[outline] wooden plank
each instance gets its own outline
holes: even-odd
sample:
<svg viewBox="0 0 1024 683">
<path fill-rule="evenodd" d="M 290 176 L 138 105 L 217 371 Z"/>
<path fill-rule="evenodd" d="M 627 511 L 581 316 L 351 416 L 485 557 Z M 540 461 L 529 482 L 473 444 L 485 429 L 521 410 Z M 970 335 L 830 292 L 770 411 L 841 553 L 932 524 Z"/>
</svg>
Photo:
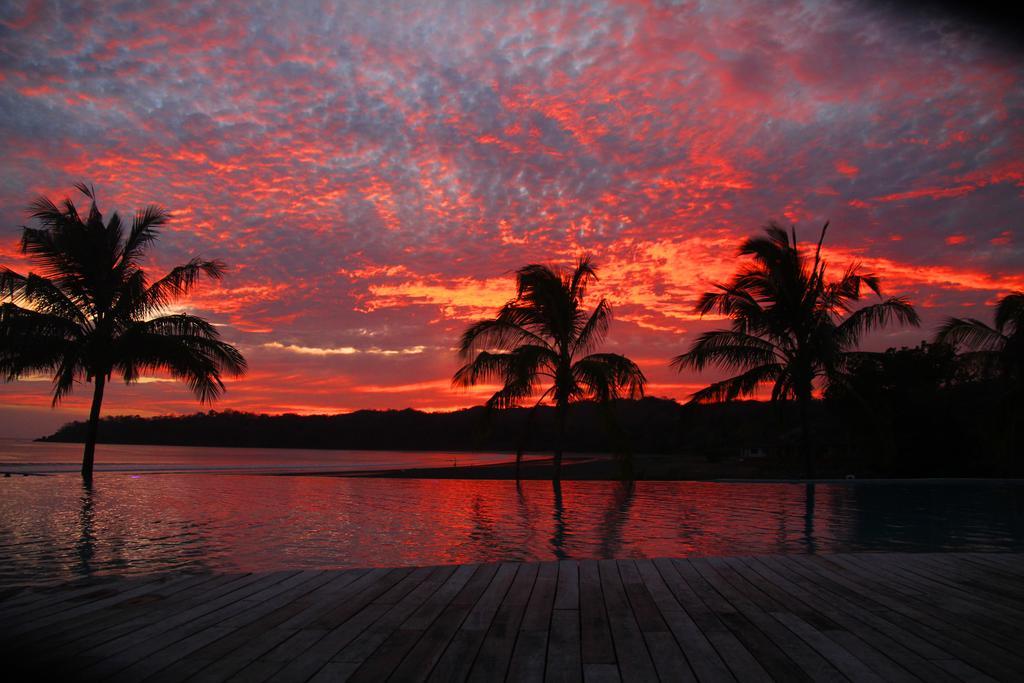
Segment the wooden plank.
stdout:
<svg viewBox="0 0 1024 683">
<path fill-rule="evenodd" d="M 1024 669 L 1024 663 L 1017 663 L 1018 657 L 1010 655 L 967 633 L 944 633 L 940 624 L 906 604 L 910 596 L 901 599 L 882 596 L 868 588 L 855 582 L 859 572 L 847 571 L 843 577 L 832 566 L 844 567 L 841 563 L 829 562 L 823 558 L 814 558 L 811 568 L 818 575 L 827 577 L 828 581 L 852 588 L 864 598 L 886 608 L 878 615 L 908 632 L 914 633 L 932 649 L 938 652 L 932 659 L 956 657 L 997 678 L 1015 678 L 1017 673 Z M 793 566 L 808 566 L 807 557 L 787 556 L 784 561 Z"/>
<path fill-rule="evenodd" d="M 166 585 L 187 584 L 196 581 L 194 576 L 185 576 L 176 578 L 162 577 L 156 581 L 126 586 L 124 591 L 115 585 L 97 593 L 95 599 L 90 599 L 81 603 L 76 602 L 72 604 L 59 603 L 39 613 L 33 613 L 30 617 L 19 619 L 17 624 L 9 626 L 5 629 L 5 641 L 10 643 L 14 638 L 24 636 L 33 631 L 48 628 L 55 624 L 72 620 L 79 620 L 84 616 L 106 608 L 118 605 L 134 598 L 150 595 Z"/>
<path fill-rule="evenodd" d="M 9 647 L 16 647 L 22 658 L 37 642 L 41 646 L 39 656 L 48 659 L 80 652 L 111 638 L 110 629 L 122 632 L 124 624 L 132 624 L 137 628 L 155 622 L 161 613 L 181 610 L 182 596 L 187 599 L 196 593 L 203 594 L 220 586 L 238 581 L 236 576 L 213 577 L 209 574 L 205 580 L 197 577 L 191 580 L 169 583 L 151 592 L 70 620 L 57 622 L 22 635 L 9 643 Z"/>
<path fill-rule="evenodd" d="M 1016 636 L 1024 622 L 1024 563 L 1021 555 L 885 553 L 881 554 L 560 562 L 238 575 L 196 575 L 78 581 L 56 589 L 20 592 L 0 604 L 0 651 L 7 653 L 9 678 L 106 679 L 116 681 L 238 681 L 459 680 L 765 680 L 769 678 L 904 681 L 1017 680 L 1024 671 L 1024 656 Z"/>
<path fill-rule="evenodd" d="M 914 572 L 914 566 L 920 562 L 907 558 L 885 555 L 871 560 L 867 565 L 855 556 L 846 556 L 844 560 L 857 564 L 867 576 L 875 577 L 880 568 L 884 574 L 886 584 L 898 582 L 917 591 L 922 602 L 929 608 L 941 608 L 942 612 L 955 616 L 962 627 L 991 642 L 1014 649 L 1021 630 L 1024 626 L 1024 617 L 1015 609 L 1003 610 L 1003 600 L 978 602 L 979 594 L 966 594 L 946 581 L 936 578 L 934 571 L 919 568 Z"/>
<path fill-rule="evenodd" d="M 618 560 L 617 566 L 630 607 L 640 629 L 658 676 L 662 680 L 694 681 L 696 678 L 688 663 L 687 659 L 654 601 L 634 561 L 630 560 Z M 661 584 L 663 590 L 668 590 Z"/>
<path fill-rule="evenodd" d="M 398 603 L 394 605 L 377 621 L 369 628 L 331 657 L 331 661 L 341 661 L 360 664 L 376 651 L 401 624 L 448 580 L 455 570 L 455 566 L 435 567 L 421 584 L 411 591 Z"/>
<path fill-rule="evenodd" d="M 549 683 L 577 683 L 582 680 L 581 642 L 580 635 L 580 614 L 578 610 L 554 609 L 552 616 L 544 680 Z"/>
<path fill-rule="evenodd" d="M 554 609 L 559 610 L 579 610 L 579 564 L 573 560 L 561 560 L 558 564 L 558 581 L 555 600 Z"/>
<path fill-rule="evenodd" d="M 736 605 L 715 588 L 726 586 L 717 576 L 704 565 L 692 560 L 680 560 L 672 561 L 680 574 L 721 621 L 753 656 L 761 667 L 777 680 L 805 680 L 808 676 L 786 653 L 777 643 L 778 639 L 770 638 L 762 629 L 771 630 L 771 625 L 760 617 L 750 602 L 735 595 Z M 751 616 L 760 623 L 750 622 Z"/>
<path fill-rule="evenodd" d="M 555 562 L 546 562 L 540 564 L 535 582 L 521 624 L 521 630 L 538 631 L 547 631 L 548 629 L 555 598 L 559 565 Z"/>
<path fill-rule="evenodd" d="M 584 664 L 583 677 L 585 683 L 618 683 L 622 680 L 620 676 L 618 666 L 611 664 L 589 663 L 591 664 Z"/>
<path fill-rule="evenodd" d="M 808 590 L 770 568 L 763 558 L 733 558 L 732 562 L 737 573 L 777 595 L 778 604 L 800 604 L 816 612 L 837 625 L 836 629 L 829 631 L 830 636 L 848 650 L 856 649 L 859 658 L 888 680 L 897 681 L 907 681 L 922 678 L 926 680 L 943 680 L 942 672 L 934 669 L 933 665 L 906 647 L 898 640 L 873 628 L 869 621 L 876 616 L 869 612 L 860 613 L 861 619 L 838 608 L 841 603 L 823 598 L 820 593 Z"/>
<path fill-rule="evenodd" d="M 520 630 L 514 646 L 505 680 L 510 682 L 519 683 L 544 680 L 548 641 L 548 631 L 532 630 Z"/>
<path fill-rule="evenodd" d="M 520 632 L 515 643 L 506 680 L 513 681 L 536 681 L 543 680 L 546 666 L 549 635 L 558 579 L 559 567 L 558 562 L 545 562 L 540 565 L 536 579 L 520 625 Z"/>
<path fill-rule="evenodd" d="M 220 625 L 227 626 L 233 630 L 225 637 L 207 644 L 171 665 L 156 676 L 155 680 L 180 680 L 190 677 L 200 680 L 224 680 L 278 644 L 282 635 L 280 631 L 274 632 L 274 628 L 301 611 L 294 601 L 319 586 L 305 583 L 286 587 L 280 584 L 278 594 L 268 594 L 266 590 L 260 592 L 261 601 L 254 600 L 250 597 L 241 602 L 244 610 L 221 621 Z M 389 572 L 385 571 L 379 574 L 374 572 L 361 572 L 358 578 L 348 586 L 371 584 L 388 576 Z M 328 581 L 332 574 L 327 574 Z"/>
<path fill-rule="evenodd" d="M 264 614 L 213 647 L 199 654 L 208 664 L 195 678 L 199 680 L 223 680 L 231 676 L 246 678 L 257 677 L 267 672 L 276 674 L 281 665 L 272 668 L 268 662 L 276 660 L 286 660 L 322 639 L 329 631 L 315 626 L 303 629 L 281 628 L 298 613 L 292 605 L 267 611 L 263 609 Z M 345 605 L 357 613 L 376 595 L 387 590 L 402 577 L 402 572 L 370 572 L 363 575 L 343 589 Z M 317 620 L 306 620 L 307 625 Z"/>
<path fill-rule="evenodd" d="M 951 561 L 939 554 L 927 554 L 916 556 L 916 562 L 909 566 L 921 574 L 921 568 L 927 569 L 932 577 L 957 587 L 967 599 L 974 601 L 980 599 L 996 602 L 1006 610 L 1018 615 L 1024 613 L 1024 600 L 1021 595 L 1024 584 L 1013 584 L 983 567 L 975 564 L 966 559 L 957 558 Z"/>
<path fill-rule="evenodd" d="M 211 574 L 177 576 L 166 574 L 160 574 L 148 577 L 95 577 L 85 581 L 80 581 L 43 588 L 26 590 L 18 599 L 0 604 L 0 623 L 12 623 L 16 620 L 24 620 L 30 613 L 36 618 L 52 613 L 52 609 L 64 609 L 95 599 L 109 596 L 111 590 L 131 590 L 147 584 L 157 586 L 173 581 L 193 580 L 205 577 L 210 578 Z"/>
<path fill-rule="evenodd" d="M 392 675 L 398 668 L 407 666 L 406 662 L 414 662 L 417 669 L 424 668 L 429 661 L 429 666 L 422 673 L 424 679 L 429 673 L 434 661 L 431 647 L 446 634 L 454 630 L 451 623 L 457 617 L 449 617 L 439 625 L 439 631 L 434 632 L 426 647 L 414 650 L 417 644 L 431 626 L 441 615 L 478 569 L 478 565 L 459 565 L 444 583 L 417 608 L 352 675 L 351 681 L 381 681 Z M 462 621 L 459 617 L 454 628 Z M 460 605 L 464 609 L 468 612 L 468 607 Z"/>
<path fill-rule="evenodd" d="M 714 647 L 676 600 L 651 560 L 636 560 L 635 565 L 648 592 L 687 659 L 693 672 L 700 681 L 728 681 L 734 678 L 719 656 Z"/>
<path fill-rule="evenodd" d="M 589 664 L 616 664 L 615 652 L 601 585 L 598 564 L 591 559 L 579 562 L 579 591 L 581 630 L 581 657 L 585 670 Z"/>
<path fill-rule="evenodd" d="M 506 675 L 523 616 L 539 570 L 538 563 L 525 563 L 520 565 L 513 581 L 492 620 L 468 677 L 472 681 L 490 681 L 503 679 Z"/>
<path fill-rule="evenodd" d="M 613 560 L 598 561 L 600 581 L 608 616 L 608 620 L 620 672 L 628 672 L 628 679 L 639 681 L 658 681 L 655 667 L 627 597 L 620 577 L 617 563 Z"/>
<path fill-rule="evenodd" d="M 771 681 L 769 674 L 742 642 L 725 626 L 714 612 L 707 607 L 689 584 L 679 572 L 676 563 L 669 559 L 657 559 L 655 565 L 663 579 L 679 603 L 683 606 L 688 617 L 693 621 L 719 654 L 738 681 Z"/>
<path fill-rule="evenodd" d="M 928 639 L 939 647 L 947 650 L 976 667 L 997 677 L 1006 677 L 1009 672 L 1024 671 L 1024 658 L 1017 653 L 1012 644 L 998 642 L 991 630 L 985 629 L 982 635 L 977 635 L 978 625 L 971 626 L 961 616 L 945 610 L 941 606 L 930 603 L 926 598 L 935 596 L 916 596 L 879 583 L 875 576 L 845 555 L 837 555 L 829 558 L 827 562 L 845 567 L 865 585 L 870 584 L 876 600 L 888 602 L 891 606 L 890 620 L 927 635 Z"/>
<path fill-rule="evenodd" d="M 472 576 L 433 622 L 423 633 L 421 638 L 396 669 L 393 675 L 395 680 L 410 681 L 425 681 L 442 656 L 450 642 L 497 572 L 497 565 L 478 566 Z"/>
<path fill-rule="evenodd" d="M 415 570 L 403 578 L 399 582 L 376 597 L 368 604 L 339 626 L 326 632 L 324 636 L 278 671 L 274 673 L 274 680 L 278 683 L 305 681 L 329 665 L 332 657 L 336 656 L 343 648 L 367 631 L 405 599 L 436 570 L 428 567 Z M 366 592 L 370 596 L 380 593 L 379 589 L 369 588 Z M 353 666 L 345 669 L 350 676 L 357 667 Z"/>
<path fill-rule="evenodd" d="M 692 562 L 702 576 L 706 578 L 753 624 L 759 629 L 812 680 L 833 681 L 842 680 L 841 669 L 824 656 L 820 649 L 813 646 L 822 640 L 821 632 L 790 612 L 793 606 L 789 603 L 777 603 L 761 589 L 750 584 L 736 573 L 723 558 L 709 558 Z M 792 617 L 808 627 L 801 632 L 814 640 L 802 638 L 789 627 L 792 622 L 787 617 Z M 832 622 L 825 620 L 827 626 L 833 626 Z M 834 644 L 828 651 L 833 652 Z"/>
<path fill-rule="evenodd" d="M 358 663 L 344 662 L 329 662 L 312 677 L 309 680 L 310 683 L 344 683 L 349 680 L 352 674 L 359 665 Z"/>
<path fill-rule="evenodd" d="M 234 630 L 230 623 L 233 618 L 250 611 L 254 596 L 244 596 L 236 592 L 180 613 L 149 628 L 140 630 L 95 649 L 92 653 L 102 653 L 103 660 L 83 669 L 83 675 L 90 677 L 107 678 L 117 675 L 126 680 L 138 680 L 154 674 L 197 650 L 232 634 Z M 286 615 L 295 609 L 293 605 L 295 599 L 334 577 L 326 572 L 300 572 L 297 576 L 260 591 L 256 595 L 276 597 Z M 266 605 L 269 599 L 256 604 Z"/>
<path fill-rule="evenodd" d="M 948 675 L 931 664 L 930 660 L 947 657 L 946 653 L 917 635 L 885 619 L 884 613 L 867 609 L 855 598 L 851 600 L 837 592 L 832 592 L 836 588 L 821 574 L 798 565 L 788 563 L 781 557 L 759 557 L 749 564 L 760 574 L 767 577 L 790 594 L 798 596 L 805 602 L 811 602 L 820 610 L 829 612 L 830 618 L 883 651 L 918 677 L 927 680 L 949 680 Z M 800 586 L 807 586 L 806 591 Z"/>
<path fill-rule="evenodd" d="M 224 577 L 225 581 L 205 583 L 198 587 L 183 587 L 165 601 L 152 602 L 148 601 L 130 608 L 121 608 L 97 615 L 101 618 L 64 625 L 64 630 L 55 629 L 51 637 L 46 639 L 46 649 L 41 655 L 45 658 L 70 658 L 77 654 L 86 652 L 129 633 L 149 627 L 193 606 L 206 603 L 227 594 L 259 584 L 267 579 L 264 575 L 254 574 L 238 577 L 229 575 Z"/>
<path fill-rule="evenodd" d="M 463 680 L 467 677 L 496 614 L 516 576 L 518 565 L 514 563 L 504 563 L 499 566 L 493 579 L 465 619 L 431 672 L 430 680 L 436 682 Z"/>
<path fill-rule="evenodd" d="M 638 569 L 633 560 L 618 560 L 616 564 L 632 613 L 641 631 L 646 632 L 663 632 L 668 631 L 668 627 L 642 579 Z"/>
</svg>

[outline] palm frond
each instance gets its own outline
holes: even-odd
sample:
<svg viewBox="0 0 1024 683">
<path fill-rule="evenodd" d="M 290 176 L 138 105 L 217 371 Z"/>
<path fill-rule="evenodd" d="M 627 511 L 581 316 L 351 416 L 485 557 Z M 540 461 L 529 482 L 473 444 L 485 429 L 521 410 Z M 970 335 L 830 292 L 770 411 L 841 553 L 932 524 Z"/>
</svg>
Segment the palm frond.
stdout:
<svg viewBox="0 0 1024 683">
<path fill-rule="evenodd" d="M 145 371 L 166 371 L 173 377 L 184 381 L 202 403 L 207 403 L 219 397 L 224 389 L 222 378 L 225 374 L 240 376 L 247 370 L 247 363 L 236 347 L 221 340 L 216 328 L 202 318 L 182 314 L 166 316 L 132 324 L 116 341 L 113 356 L 115 360 L 113 368 L 121 373 L 126 383 L 136 381 Z"/>
<path fill-rule="evenodd" d="M 875 329 L 881 328 L 893 323 L 918 327 L 920 323 L 920 318 L 911 304 L 904 297 L 891 297 L 885 301 L 863 307 L 853 312 L 841 323 L 836 327 L 834 333 L 840 341 L 840 347 L 848 348 L 856 345 L 863 334 Z"/>
<path fill-rule="evenodd" d="M 6 381 L 13 381 L 28 374 L 52 371 L 68 358 L 76 355 L 81 337 L 81 330 L 71 321 L 56 315 L 25 309 L 11 303 L 0 304 L 0 373 Z"/>
<path fill-rule="evenodd" d="M 141 257 L 147 246 L 159 237 L 159 228 L 169 222 L 170 214 L 163 208 L 155 205 L 151 205 L 135 213 L 131 229 L 124 245 L 121 256 L 121 262 L 125 264 L 135 264 Z"/>
<path fill-rule="evenodd" d="M 189 293 L 196 285 L 200 277 L 205 276 L 214 280 L 222 279 L 226 271 L 226 264 L 219 260 L 204 260 L 197 257 L 185 264 L 174 268 L 162 278 L 151 284 L 144 296 L 144 305 L 147 311 L 156 311 L 164 309 L 170 304 Z"/>
<path fill-rule="evenodd" d="M 569 293 L 572 299 L 578 303 L 582 301 L 586 293 L 587 288 L 591 280 L 597 280 L 596 270 L 593 265 L 592 257 L 589 255 L 583 255 L 578 260 L 572 275 L 569 287 Z"/>
<path fill-rule="evenodd" d="M 578 353 L 586 353 L 592 350 L 603 341 L 608 331 L 612 316 L 611 307 L 607 300 L 602 298 L 597 305 L 585 323 L 577 331 L 571 352 L 574 355 Z"/>
<path fill-rule="evenodd" d="M 572 365 L 572 372 L 575 383 L 580 390 L 581 398 L 592 398 L 604 403 L 624 396 L 631 399 L 642 398 L 646 384 L 646 378 L 640 368 L 633 361 L 619 354 L 605 353 L 597 353 L 586 356 Z"/>
<path fill-rule="evenodd" d="M 1024 292 L 1014 292 L 1005 296 L 998 301 L 995 314 L 995 329 L 1001 333 L 1008 336 L 1024 333 Z"/>
<path fill-rule="evenodd" d="M 714 330 L 702 334 L 687 352 L 672 359 L 671 366 L 679 370 L 690 368 L 700 371 L 710 366 L 744 369 L 769 363 L 776 361 L 779 354 L 777 346 L 767 340 L 751 335 L 729 330 Z"/>
<path fill-rule="evenodd" d="M 713 383 L 691 395 L 691 401 L 698 403 L 709 403 L 731 401 L 741 396 L 746 396 L 755 392 L 757 388 L 770 382 L 776 382 L 783 372 L 783 367 L 777 363 L 771 363 L 753 368 L 739 375 Z"/>
<path fill-rule="evenodd" d="M 479 321 L 470 326 L 463 334 L 460 340 L 458 350 L 461 357 L 467 358 L 480 349 L 510 349 L 519 344 L 534 344 L 548 346 L 548 341 L 525 327 L 530 324 L 529 315 L 510 304 L 503 308 L 496 319 Z"/>
<path fill-rule="evenodd" d="M 979 320 L 971 318 L 948 318 L 939 329 L 936 336 L 936 341 L 956 347 L 962 344 L 977 351 L 996 352 L 1002 351 L 1006 344 L 1006 337 L 996 330 Z"/>
</svg>

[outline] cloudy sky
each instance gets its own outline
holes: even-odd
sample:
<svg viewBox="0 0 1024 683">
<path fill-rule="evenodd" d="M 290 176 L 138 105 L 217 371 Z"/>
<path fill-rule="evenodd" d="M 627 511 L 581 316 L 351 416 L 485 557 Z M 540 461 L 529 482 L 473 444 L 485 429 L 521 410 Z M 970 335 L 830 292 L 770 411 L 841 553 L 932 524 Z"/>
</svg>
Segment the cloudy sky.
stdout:
<svg viewBox="0 0 1024 683">
<path fill-rule="evenodd" d="M 27 203 L 40 194 L 61 198 L 80 180 L 94 183 L 104 212 L 160 203 L 176 215 L 151 256 L 155 272 L 197 255 L 227 260 L 233 269 L 222 284 L 203 287 L 184 307 L 212 320 L 249 357 L 251 373 L 230 385 L 218 408 L 307 413 L 386 407 L 444 410 L 480 403 L 487 391 L 452 390 L 453 342 L 468 322 L 487 315 L 513 295 L 513 269 L 530 262 L 566 263 L 585 251 L 593 254 L 615 317 L 607 347 L 636 359 L 649 377 L 651 395 L 684 398 L 710 376 L 678 375 L 666 366 L 698 333 L 721 323 L 692 315 L 695 297 L 736 268 L 736 245 L 771 218 L 793 225 L 808 240 L 831 219 L 826 255 L 836 271 L 855 260 L 879 274 L 888 293 L 906 295 L 920 308 L 925 329 L 887 331 L 869 339 L 871 348 L 918 343 L 947 315 L 991 316 L 988 307 L 1000 294 L 1024 288 L 1024 60 L 1003 37 L 937 12 L 895 13 L 893 5 L 858 2 L 323 2 L 3 2 L 0 10 L 0 265 L 29 270 L 16 246 Z M 85 413 L 90 392 L 84 387 L 52 412 L 47 379 L 0 385 L 0 422 L 9 434 L 35 435 Z M 107 394 L 106 413 L 157 414 L 198 409 L 184 387 L 154 376 L 138 386 L 115 385 Z"/>
</svg>

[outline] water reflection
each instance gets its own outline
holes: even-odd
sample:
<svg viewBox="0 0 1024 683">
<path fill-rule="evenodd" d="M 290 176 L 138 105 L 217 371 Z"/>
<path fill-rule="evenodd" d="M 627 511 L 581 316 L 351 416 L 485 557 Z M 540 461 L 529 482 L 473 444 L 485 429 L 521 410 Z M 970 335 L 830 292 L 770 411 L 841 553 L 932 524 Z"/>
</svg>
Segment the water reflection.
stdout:
<svg viewBox="0 0 1024 683">
<path fill-rule="evenodd" d="M 92 479 L 82 479 L 82 492 L 80 498 L 80 534 L 76 546 L 78 560 L 77 573 L 81 575 L 88 575 L 92 573 L 92 559 L 95 551 L 94 546 L 95 539 L 94 532 L 94 495 Z"/>
<path fill-rule="evenodd" d="M 619 556 L 619 552 L 623 543 L 623 528 L 629 517 L 634 497 L 635 483 L 631 481 L 620 481 L 613 484 L 612 496 L 599 526 L 598 538 L 600 539 L 599 556 L 609 558 Z"/>
<path fill-rule="evenodd" d="M 804 535 L 807 552 L 813 553 L 817 550 L 815 541 L 814 532 L 815 496 L 815 488 L 816 484 L 813 482 L 806 482 L 805 487 Z"/>
<path fill-rule="evenodd" d="M 553 493 L 553 532 L 551 538 L 551 544 L 552 552 L 555 558 L 560 560 L 570 558 L 565 549 L 566 537 L 566 531 L 565 508 L 562 493 L 561 481 L 552 481 Z M 517 483 L 517 487 L 522 495 L 521 485 Z"/>
<path fill-rule="evenodd" d="M 410 565 L 511 560 L 821 552 L 852 550 L 1024 550 L 1024 485 L 1015 483 L 965 483 L 733 484 L 702 482 L 545 482 L 389 480 L 233 475 L 106 475 L 85 486 L 76 475 L 0 479 L 0 586 L 101 573 L 146 573 L 176 569 L 249 570 Z"/>
</svg>

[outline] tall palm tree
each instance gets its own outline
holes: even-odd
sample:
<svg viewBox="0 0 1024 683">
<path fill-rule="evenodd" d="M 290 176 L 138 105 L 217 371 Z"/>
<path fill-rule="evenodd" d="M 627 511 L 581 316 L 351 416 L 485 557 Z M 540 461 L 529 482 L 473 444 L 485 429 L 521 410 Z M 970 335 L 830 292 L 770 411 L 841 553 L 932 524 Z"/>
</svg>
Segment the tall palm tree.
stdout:
<svg viewBox="0 0 1024 683">
<path fill-rule="evenodd" d="M 79 183 L 76 187 L 92 202 L 88 214 L 83 220 L 70 198 L 58 205 L 43 196 L 31 204 L 30 215 L 40 223 L 38 228 L 23 227 L 21 250 L 42 272 L 22 275 L 6 267 L 0 268 L 0 295 L 11 300 L 0 305 L 0 370 L 6 382 L 39 372 L 53 373 L 53 405 L 57 405 L 82 380 L 93 382 L 93 396 L 82 463 L 82 477 L 91 479 L 100 412 L 106 383 L 115 371 L 128 383 L 138 380 L 145 371 L 162 370 L 185 382 L 203 403 L 216 399 L 224 389 L 222 372 L 237 376 L 245 372 L 246 363 L 238 349 L 222 341 L 213 324 L 188 314 L 165 314 L 169 305 L 192 290 L 201 275 L 220 280 L 226 269 L 224 262 L 195 259 L 175 268 L 158 281 L 150 282 L 140 264 L 148 246 L 158 238 L 159 230 L 171 217 L 164 209 L 153 205 L 136 213 L 128 232 L 116 212 L 105 224 L 92 188 Z"/>
<path fill-rule="evenodd" d="M 700 371 L 710 366 L 737 369 L 741 374 L 716 382 L 692 395 L 696 402 L 726 401 L 754 393 L 762 386 L 770 385 L 772 401 L 796 399 L 800 418 L 800 448 L 806 477 L 814 476 L 808 434 L 807 413 L 816 381 L 842 384 L 845 366 L 863 334 L 893 322 L 919 326 L 919 317 L 904 297 L 882 298 L 877 276 L 860 272 L 858 264 L 848 265 L 839 281 L 826 280 L 826 264 L 821 257 L 821 247 L 829 224 L 824 225 L 812 260 L 798 242 L 794 227 L 789 234 L 783 227 L 771 222 L 765 229 L 765 235 L 747 239 L 741 244 L 739 255 L 752 257 L 754 262 L 741 268 L 727 284 L 715 284 L 715 291 L 704 293 L 695 309 L 702 315 L 714 312 L 732 318 L 731 328 L 703 333 L 686 352 L 670 362 L 680 371 L 690 368 Z M 852 310 L 865 289 L 875 293 L 881 302 Z"/>
<path fill-rule="evenodd" d="M 548 400 L 554 402 L 557 425 L 553 478 L 560 481 L 566 419 L 570 403 L 585 400 L 595 400 L 605 404 L 622 396 L 634 398 L 643 396 L 646 380 L 638 365 L 622 355 L 609 353 L 592 353 L 606 336 L 611 318 L 611 307 L 603 297 L 589 315 L 584 307 L 585 292 L 596 275 L 589 256 L 583 256 L 571 272 L 544 265 L 531 264 L 517 270 L 517 296 L 501 308 L 495 318 L 478 322 L 470 326 L 461 337 L 459 355 L 469 361 L 454 374 L 453 384 L 464 387 L 495 380 L 503 385 L 487 402 L 487 408 L 510 408 L 539 394 L 535 407 Z"/>
<path fill-rule="evenodd" d="M 998 420 L 1002 423 L 1003 454 L 1012 473 L 1017 473 L 1021 466 L 1019 460 L 1014 457 L 1018 451 L 1018 427 L 1024 407 L 1024 329 L 1024 292 L 1013 292 L 1003 297 L 997 302 L 993 328 L 978 319 L 948 318 L 936 333 L 936 342 L 949 344 L 955 348 L 964 346 L 971 350 L 959 356 L 981 371 L 982 375 L 996 379 L 1003 387 Z"/>
</svg>

